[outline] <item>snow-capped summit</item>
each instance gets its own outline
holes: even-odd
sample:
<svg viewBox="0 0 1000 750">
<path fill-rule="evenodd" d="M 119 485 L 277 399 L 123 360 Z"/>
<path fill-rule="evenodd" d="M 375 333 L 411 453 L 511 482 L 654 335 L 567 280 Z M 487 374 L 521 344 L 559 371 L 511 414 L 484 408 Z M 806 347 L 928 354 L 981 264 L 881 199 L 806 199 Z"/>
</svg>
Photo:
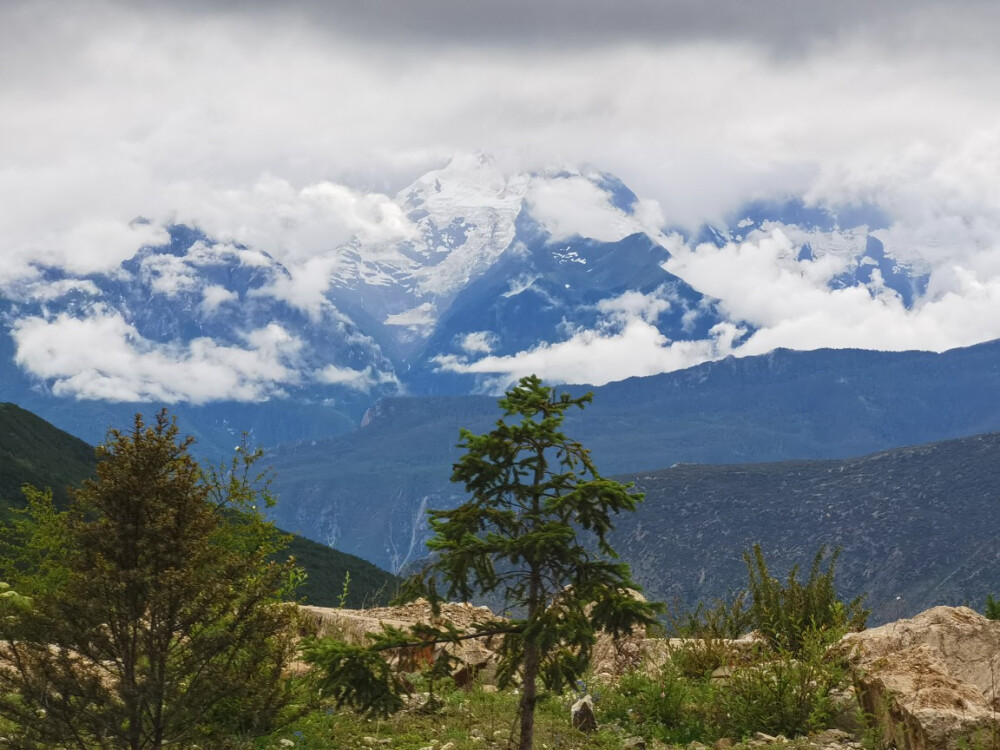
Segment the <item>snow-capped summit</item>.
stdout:
<svg viewBox="0 0 1000 750">
<path fill-rule="evenodd" d="M 770 263 L 770 271 L 830 291 L 856 288 L 909 307 L 920 293 L 921 278 L 896 261 L 876 237 L 880 219 L 874 212 L 839 215 L 795 201 L 748 206 L 724 226 L 707 227 L 690 237 L 666 229 L 657 204 L 639 198 L 616 177 L 589 167 L 562 166 L 530 172 L 511 170 L 484 153 L 460 155 L 391 196 L 362 195 L 364 227 L 348 241 L 322 245 L 323 227 L 335 225 L 325 213 L 354 200 L 347 188 L 330 185 L 298 192 L 282 182 L 277 207 L 297 218 L 295 252 L 266 246 L 280 240 L 280 216 L 261 219 L 267 231 L 244 231 L 243 220 L 268 202 L 233 213 L 240 226 L 215 225 L 219 238 L 198 226 L 170 226 L 168 243 L 140 248 L 114 271 L 81 275 L 54 268 L 2 291 L 8 380 L 56 397 L 87 400 L 188 402 L 284 400 L 337 405 L 355 416 L 380 395 L 397 392 L 426 393 L 495 389 L 531 370 L 553 380 L 601 382 L 674 369 L 727 355 L 759 325 L 752 312 L 724 300 L 735 284 L 757 283 L 726 271 L 726 263 Z M 338 200 L 319 200 L 317 190 Z M 295 212 L 297 198 L 309 205 Z"/>
</svg>

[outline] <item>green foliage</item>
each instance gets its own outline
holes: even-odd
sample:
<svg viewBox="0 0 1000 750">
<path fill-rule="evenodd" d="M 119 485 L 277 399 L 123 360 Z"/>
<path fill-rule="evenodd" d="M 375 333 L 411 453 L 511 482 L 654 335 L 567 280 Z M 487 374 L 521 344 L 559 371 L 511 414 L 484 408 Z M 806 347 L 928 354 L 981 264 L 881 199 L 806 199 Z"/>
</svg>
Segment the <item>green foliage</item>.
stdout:
<svg viewBox="0 0 1000 750">
<path fill-rule="evenodd" d="M 317 668 L 315 678 L 323 696 L 334 701 L 338 708 L 348 706 L 360 712 L 378 716 L 386 716 L 399 710 L 404 705 L 400 695 L 406 692 L 406 685 L 383 657 L 380 651 L 328 638 L 319 639 L 310 638 L 303 645 L 302 652 L 305 659 Z"/>
<path fill-rule="evenodd" d="M 733 669 L 726 683 L 718 688 L 714 705 L 719 734 L 732 737 L 745 737 L 757 732 L 793 737 L 828 726 L 837 709 L 832 693 L 846 684 L 846 669 L 838 659 L 827 654 L 828 641 L 821 630 L 809 629 L 803 632 L 796 651 L 783 649 L 760 660 Z"/>
<path fill-rule="evenodd" d="M 668 630 L 675 637 L 711 639 L 735 639 L 747 632 L 751 626 L 751 617 L 747 605 L 747 591 L 741 591 L 731 595 L 726 599 L 717 599 L 713 605 L 707 606 L 701 601 L 693 610 L 680 607 L 668 611 Z"/>
<path fill-rule="evenodd" d="M 440 599 L 439 582 L 448 596 L 468 600 L 477 594 L 499 593 L 517 616 L 499 650 L 498 680 L 503 687 L 519 676 L 523 687 L 520 702 L 520 748 L 530 749 L 538 678 L 550 690 L 559 691 L 579 678 L 588 666 L 596 632 L 601 628 L 618 634 L 655 622 L 656 607 L 632 597 L 633 584 L 628 566 L 620 562 L 607 539 L 615 513 L 634 510 L 642 495 L 630 493 L 630 487 L 600 476 L 585 447 L 560 432 L 566 411 L 583 407 L 592 400 L 589 394 L 579 398 L 556 394 L 535 376 L 525 377 L 498 402 L 504 414 L 491 432 L 480 435 L 462 429 L 460 447 L 466 451 L 455 465 L 451 480 L 463 484 L 472 499 L 452 510 L 429 511 L 433 536 L 428 545 L 436 557 L 430 567 L 408 584 L 408 595 L 425 594 L 435 605 Z"/>
<path fill-rule="evenodd" d="M 342 590 L 337 603 L 338 608 L 344 608 L 349 594 L 350 586 L 350 571 L 347 571 L 344 578 Z"/>
<path fill-rule="evenodd" d="M 130 432 L 110 431 L 108 441 L 98 449 L 97 476 L 74 491 L 67 511 L 57 510 L 49 493 L 27 492 L 28 505 L 8 530 L 6 551 L 18 550 L 4 560 L 4 571 L 15 590 L 31 599 L 31 607 L 0 625 L 0 657 L 13 668 L 0 670 L 0 714 L 16 726 L 5 741 L 8 747 L 37 748 L 61 746 L 141 749 L 206 742 L 241 733 L 260 733 L 276 725 L 293 696 L 283 673 L 293 653 L 293 611 L 280 600 L 293 565 L 269 562 L 286 541 L 260 514 L 269 501 L 266 478 L 254 469 L 259 453 L 243 449 L 225 469 L 206 474 L 189 455 L 190 440 L 179 440 L 177 426 L 162 411 L 150 427 L 138 415 Z"/>
<path fill-rule="evenodd" d="M 399 578 L 362 559 L 297 535 L 292 537 L 287 547 L 273 558 L 280 563 L 290 556 L 309 574 L 296 593 L 304 603 L 316 606 L 358 608 L 386 605 L 395 594 L 399 585 Z M 349 576 L 350 582 L 347 597 L 342 600 L 344 579 Z"/>
<path fill-rule="evenodd" d="M 991 620 L 1000 620 L 1000 602 L 994 598 L 992 594 L 988 594 L 986 598 L 984 612 L 985 617 Z"/>
<path fill-rule="evenodd" d="M 825 545 L 820 547 L 813 560 L 807 580 L 803 584 L 798 577 L 798 566 L 792 566 L 785 584 L 771 576 L 759 543 L 743 555 L 747 567 L 749 594 L 752 600 L 750 608 L 750 620 L 752 627 L 762 634 L 776 649 L 798 653 L 803 647 L 808 633 L 814 630 L 836 632 L 864 629 L 870 611 L 863 606 L 864 596 L 859 596 L 845 604 L 838 599 L 834 582 L 836 561 L 840 553 L 839 548 L 830 555 L 826 570 L 821 569 L 826 553 Z"/>
<path fill-rule="evenodd" d="M 598 705 L 600 723 L 614 722 L 629 734 L 635 734 L 671 743 L 686 743 L 707 738 L 711 734 L 705 724 L 705 712 L 698 708 L 703 705 L 705 693 L 711 690 L 706 683 L 686 679 L 673 661 L 668 661 L 657 673 L 652 675 L 641 672 L 630 672 L 620 678 L 616 684 L 603 690 Z"/>
<path fill-rule="evenodd" d="M 21 490 L 25 484 L 52 488 L 54 499 L 58 507 L 64 507 L 68 501 L 67 487 L 78 483 L 92 474 L 94 464 L 93 449 L 84 442 L 54 427 L 35 415 L 9 403 L 1 403 L 0 408 L 0 520 L 8 520 L 10 509 L 24 507 Z"/>
</svg>

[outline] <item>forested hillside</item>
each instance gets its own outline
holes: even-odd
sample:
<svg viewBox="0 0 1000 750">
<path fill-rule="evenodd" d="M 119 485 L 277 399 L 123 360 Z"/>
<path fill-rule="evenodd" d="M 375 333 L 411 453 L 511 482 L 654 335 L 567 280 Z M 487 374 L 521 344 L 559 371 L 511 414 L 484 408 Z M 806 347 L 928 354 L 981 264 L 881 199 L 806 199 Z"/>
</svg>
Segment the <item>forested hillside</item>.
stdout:
<svg viewBox="0 0 1000 750">
<path fill-rule="evenodd" d="M 40 488 L 51 487 L 58 503 L 63 504 L 68 500 L 67 488 L 91 476 L 96 466 L 95 450 L 86 443 L 58 429 L 39 417 L 13 404 L 0 404 L 0 507 L 6 515 L 10 508 L 23 506 L 21 487 L 27 483 Z M 334 606 L 340 603 L 346 577 L 350 575 L 343 604 L 354 607 L 384 603 L 395 592 L 396 578 L 365 560 L 341 552 L 293 534 L 286 553 L 294 556 L 307 571 L 307 579 L 298 592 L 308 603 L 323 606 Z"/>
</svg>

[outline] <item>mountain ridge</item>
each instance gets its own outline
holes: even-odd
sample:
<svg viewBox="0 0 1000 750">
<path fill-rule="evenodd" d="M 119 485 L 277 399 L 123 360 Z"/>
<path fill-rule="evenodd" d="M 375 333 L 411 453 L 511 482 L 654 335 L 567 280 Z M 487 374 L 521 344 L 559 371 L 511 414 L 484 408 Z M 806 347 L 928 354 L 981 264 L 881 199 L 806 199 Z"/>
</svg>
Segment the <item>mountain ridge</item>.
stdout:
<svg viewBox="0 0 1000 750">
<path fill-rule="evenodd" d="M 903 446 L 1000 430 L 1000 343 L 996 341 L 938 354 L 919 352 L 886 353 L 861 350 L 776 351 L 768 355 L 708 363 L 687 370 L 590 388 L 579 386 L 556 389 L 578 394 L 592 389 L 595 400 L 585 410 L 566 416 L 565 432 L 588 448 L 604 476 L 653 471 L 679 463 L 719 464 L 817 458 L 846 458 Z M 284 500 L 276 516 L 281 524 L 395 569 L 417 554 L 426 532 L 420 508 L 443 507 L 459 502 L 463 493 L 448 480 L 458 452 L 459 427 L 483 433 L 501 416 L 492 397 L 388 397 L 371 410 L 366 426 L 344 436 L 287 443 L 268 452 L 277 473 L 275 488 Z"/>
<path fill-rule="evenodd" d="M 730 225 L 687 236 L 665 227 L 661 216 L 614 176 L 589 167 L 562 167 L 510 173 L 485 154 L 463 155 L 414 181 L 392 198 L 381 195 L 376 223 L 343 243 L 323 241 L 324 205 L 337 203 L 337 187 L 326 183 L 303 191 L 304 206 L 288 206 L 287 227 L 277 234 L 205 221 L 169 226 L 166 244 L 142 248 L 111 272 L 80 274 L 48 267 L 0 289 L 0 397 L 23 404 L 97 443 L 107 428 L 134 413 L 173 404 L 213 458 L 224 457 L 234 435 L 252 428 L 261 444 L 347 433 L 382 396 L 471 393 L 503 389 L 511 361 L 524 355 L 619 336 L 636 325 L 662 347 L 690 344 L 694 353 L 651 365 L 653 370 L 719 356 L 754 327 L 729 316 L 714 299 L 670 269 L 676 243 L 740 243 L 753 233 L 787 235 L 800 254 L 782 259 L 789 273 L 804 273 L 818 257 L 842 272 L 828 281 L 833 288 L 858 287 L 871 296 L 891 292 L 912 303 L 916 272 L 890 257 L 874 235 L 884 216 L 848 206 L 838 212 L 794 201 L 753 203 L 732 217 Z M 280 402 L 304 424 L 298 435 L 280 427 L 272 404 Z M 605 381 L 637 370 L 623 359 Z"/>
<path fill-rule="evenodd" d="M 94 448 L 83 441 L 57 428 L 31 412 L 11 403 L 0 403 L 0 519 L 5 519 L 11 509 L 25 506 L 20 492 L 23 485 L 29 484 L 41 489 L 51 488 L 56 503 L 63 506 L 70 500 L 67 488 L 93 476 L 97 463 Z M 284 554 L 295 558 L 308 574 L 299 592 L 306 602 L 320 606 L 338 606 L 342 594 L 348 606 L 383 604 L 394 594 L 398 582 L 396 578 L 361 558 L 334 550 L 298 535 L 293 535 Z M 345 578 L 350 573 L 350 584 Z"/>
</svg>

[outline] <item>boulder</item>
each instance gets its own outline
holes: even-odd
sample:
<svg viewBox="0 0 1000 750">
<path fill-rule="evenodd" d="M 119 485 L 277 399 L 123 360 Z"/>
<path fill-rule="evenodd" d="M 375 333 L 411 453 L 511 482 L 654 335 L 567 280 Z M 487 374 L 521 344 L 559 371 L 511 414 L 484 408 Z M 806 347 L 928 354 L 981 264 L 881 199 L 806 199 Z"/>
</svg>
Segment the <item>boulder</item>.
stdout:
<svg viewBox="0 0 1000 750">
<path fill-rule="evenodd" d="M 299 607 L 314 634 L 320 636 L 330 636 L 349 643 L 364 644 L 369 642 L 369 634 L 380 632 L 383 624 L 406 630 L 412 625 L 419 623 L 442 624 L 447 622 L 462 630 L 471 630 L 476 624 L 504 619 L 494 616 L 488 608 L 464 603 L 441 603 L 439 616 L 434 615 L 428 602 L 421 599 L 401 606 L 358 610 L 305 606 Z M 453 677 L 460 686 L 468 686 L 477 678 L 481 681 L 491 679 L 495 676 L 496 657 L 495 650 L 500 644 L 500 638 L 495 636 L 468 640 L 455 644 L 398 649 L 384 654 L 393 666 L 404 672 L 413 672 L 432 665 L 439 651 L 443 649 L 459 660 Z"/>
<path fill-rule="evenodd" d="M 585 695 L 574 703 L 571 709 L 571 718 L 572 726 L 584 732 L 591 732 L 596 731 L 598 727 L 593 707 L 592 699 L 590 695 Z"/>
<path fill-rule="evenodd" d="M 862 708 L 875 724 L 884 748 L 894 747 L 900 750 L 957 750 L 992 743 L 1000 734 L 997 712 L 1000 683 L 1000 622 L 991 621 L 967 607 L 949 607 L 939 606 L 911 618 L 846 636 L 842 642 L 851 661 L 855 684 Z"/>
</svg>

